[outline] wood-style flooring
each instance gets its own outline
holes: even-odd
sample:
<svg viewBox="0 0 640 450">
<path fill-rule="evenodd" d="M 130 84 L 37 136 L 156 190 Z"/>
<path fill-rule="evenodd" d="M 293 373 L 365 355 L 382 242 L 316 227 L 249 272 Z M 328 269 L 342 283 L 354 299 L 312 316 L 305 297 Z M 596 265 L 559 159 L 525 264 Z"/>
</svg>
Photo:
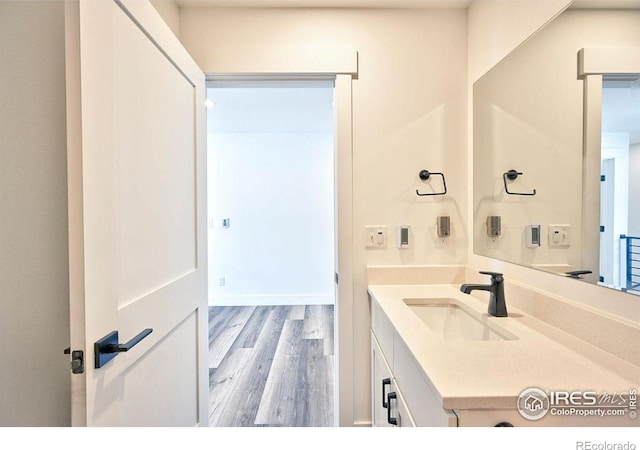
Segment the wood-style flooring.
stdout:
<svg viewBox="0 0 640 450">
<path fill-rule="evenodd" d="M 227 427 L 276 426 L 325 427 L 334 425 L 334 305 L 300 305 L 296 306 L 229 306 L 209 308 L 209 367 L 210 402 L 209 417 L 210 425 Z"/>
</svg>

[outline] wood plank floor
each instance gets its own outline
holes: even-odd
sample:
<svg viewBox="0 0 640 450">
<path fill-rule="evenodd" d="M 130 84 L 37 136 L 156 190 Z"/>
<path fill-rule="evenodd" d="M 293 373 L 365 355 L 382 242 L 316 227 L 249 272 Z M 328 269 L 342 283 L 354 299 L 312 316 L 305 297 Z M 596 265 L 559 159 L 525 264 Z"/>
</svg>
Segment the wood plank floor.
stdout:
<svg viewBox="0 0 640 450">
<path fill-rule="evenodd" d="M 210 404 L 209 417 L 210 425 L 227 427 L 242 426 L 285 426 L 318 427 L 334 426 L 334 305 L 300 305 L 296 306 L 229 306 L 209 308 L 209 342 Z"/>
</svg>

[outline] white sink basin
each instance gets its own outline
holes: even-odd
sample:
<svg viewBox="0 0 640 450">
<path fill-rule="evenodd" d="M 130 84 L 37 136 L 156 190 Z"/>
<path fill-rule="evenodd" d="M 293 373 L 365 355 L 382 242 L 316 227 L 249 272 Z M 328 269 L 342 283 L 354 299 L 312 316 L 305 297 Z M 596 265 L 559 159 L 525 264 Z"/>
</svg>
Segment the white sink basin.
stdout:
<svg viewBox="0 0 640 450">
<path fill-rule="evenodd" d="M 427 299 L 403 299 L 404 303 L 415 313 L 430 330 L 441 335 L 446 340 L 489 341 L 502 341 L 519 339 L 515 335 L 492 323 L 488 323 L 489 316 L 479 314 L 469 308 L 462 302 L 453 298 L 431 298 Z"/>
</svg>

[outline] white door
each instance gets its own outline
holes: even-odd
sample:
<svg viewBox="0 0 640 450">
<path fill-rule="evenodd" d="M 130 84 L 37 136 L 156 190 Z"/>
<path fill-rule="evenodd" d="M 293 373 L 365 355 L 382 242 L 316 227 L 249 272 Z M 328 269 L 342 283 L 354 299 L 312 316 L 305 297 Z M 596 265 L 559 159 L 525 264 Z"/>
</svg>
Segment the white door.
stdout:
<svg viewBox="0 0 640 450">
<path fill-rule="evenodd" d="M 71 350 L 84 350 L 84 374 L 72 374 L 72 423 L 77 426 L 187 426 L 206 425 L 208 404 L 206 266 L 205 105 L 204 76 L 148 1 L 135 0 L 82 0 L 68 3 L 66 14 L 67 50 L 68 152 L 71 313 Z M 102 362 L 97 363 L 95 343 L 117 331 L 121 347 L 136 336 L 144 338 L 126 352 L 115 352 L 117 345 L 107 346 Z"/>
</svg>

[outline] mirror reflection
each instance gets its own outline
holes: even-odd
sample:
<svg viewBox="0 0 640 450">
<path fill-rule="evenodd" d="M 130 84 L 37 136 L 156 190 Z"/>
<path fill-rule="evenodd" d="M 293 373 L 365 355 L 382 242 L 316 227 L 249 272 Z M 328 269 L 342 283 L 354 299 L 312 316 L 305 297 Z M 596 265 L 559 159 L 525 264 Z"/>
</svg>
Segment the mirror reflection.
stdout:
<svg viewBox="0 0 640 450">
<path fill-rule="evenodd" d="M 602 126 L 600 164 L 601 169 L 600 194 L 600 217 L 599 282 L 607 286 L 640 294 L 640 74 L 631 74 L 623 77 L 605 75 L 602 83 L 601 98 L 602 109 L 601 120 Z"/>
<path fill-rule="evenodd" d="M 608 73 L 605 66 L 615 58 L 604 58 L 604 69 L 597 75 L 579 75 L 578 56 L 581 49 L 614 49 L 640 47 L 640 9 L 625 4 L 625 9 L 584 8 L 585 2 L 576 2 L 497 65 L 474 84 L 474 249 L 475 253 L 638 294 L 640 290 L 640 73 L 623 73 L 614 65 Z M 598 93 L 587 100 L 586 77 L 592 87 L 597 81 Z M 597 145 L 586 145 L 586 136 L 597 135 Z M 590 110 L 591 120 L 587 120 L 586 108 Z M 595 2 L 586 2 L 593 6 L 602 6 Z M 597 107 L 597 122 L 593 111 Z"/>
</svg>

